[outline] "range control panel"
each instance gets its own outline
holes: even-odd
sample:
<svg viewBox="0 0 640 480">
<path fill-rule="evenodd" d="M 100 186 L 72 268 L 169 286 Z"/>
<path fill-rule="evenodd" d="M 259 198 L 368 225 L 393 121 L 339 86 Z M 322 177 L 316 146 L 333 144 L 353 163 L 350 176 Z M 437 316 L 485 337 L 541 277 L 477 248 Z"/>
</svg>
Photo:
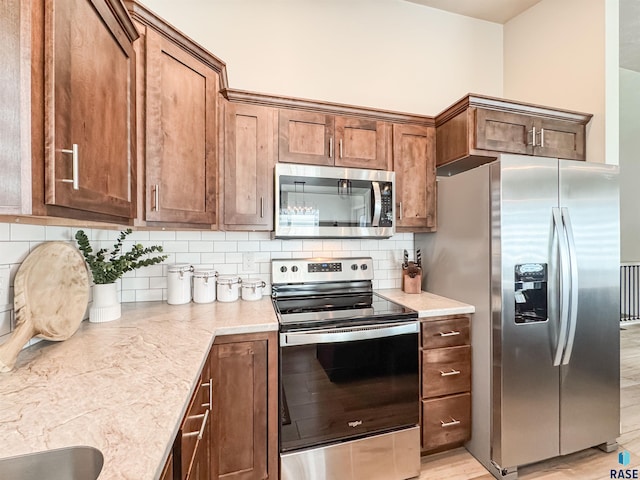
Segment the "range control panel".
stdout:
<svg viewBox="0 0 640 480">
<path fill-rule="evenodd" d="M 276 259 L 272 260 L 272 284 L 318 282 L 364 280 L 373 280 L 374 271 L 372 257 L 354 257 L 347 258 Z"/>
</svg>

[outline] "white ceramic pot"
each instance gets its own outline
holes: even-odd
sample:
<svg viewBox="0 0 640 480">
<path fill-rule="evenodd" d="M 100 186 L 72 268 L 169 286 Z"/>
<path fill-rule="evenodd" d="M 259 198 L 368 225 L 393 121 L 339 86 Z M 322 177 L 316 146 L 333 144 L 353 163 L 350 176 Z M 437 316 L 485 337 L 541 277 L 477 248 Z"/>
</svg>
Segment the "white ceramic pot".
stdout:
<svg viewBox="0 0 640 480">
<path fill-rule="evenodd" d="M 217 300 L 220 302 L 233 302 L 239 299 L 241 279 L 236 275 L 220 275 L 217 280 Z"/>
<path fill-rule="evenodd" d="M 216 281 L 217 271 L 210 269 L 203 269 L 195 268 L 193 274 L 193 301 L 196 303 L 210 303 L 216 301 Z"/>
<path fill-rule="evenodd" d="M 263 292 L 263 288 L 266 286 L 265 282 L 259 279 L 251 278 L 242 281 L 242 300 L 252 301 L 261 300 Z"/>
<path fill-rule="evenodd" d="M 193 267 L 188 264 L 173 264 L 168 266 L 167 273 L 167 304 L 185 304 L 190 302 L 192 295 L 191 291 L 192 285 L 192 273 Z"/>
<path fill-rule="evenodd" d="M 89 314 L 89 321 L 95 323 L 99 323 L 111 321 L 120 318 L 121 314 L 121 305 L 118 296 L 116 283 L 111 283 L 107 284 L 95 284 L 93 287 L 93 302 Z"/>
</svg>

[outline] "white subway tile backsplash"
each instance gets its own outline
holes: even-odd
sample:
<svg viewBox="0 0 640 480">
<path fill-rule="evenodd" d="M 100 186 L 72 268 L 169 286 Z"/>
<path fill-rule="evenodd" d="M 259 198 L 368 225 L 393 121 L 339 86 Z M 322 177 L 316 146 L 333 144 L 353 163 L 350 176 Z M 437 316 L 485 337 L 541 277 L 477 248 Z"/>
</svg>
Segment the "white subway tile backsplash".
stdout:
<svg viewBox="0 0 640 480">
<path fill-rule="evenodd" d="M 44 240 L 45 236 L 45 226 L 39 225 L 11 224 L 10 231 L 10 235 L 11 241 L 40 241 Z"/>
<path fill-rule="evenodd" d="M 19 242 L 9 241 L 7 242 L 2 242 L 0 250 L 0 264 L 8 264 L 21 263 L 30 252 L 30 242 Z"/>
<path fill-rule="evenodd" d="M 266 281 L 265 295 L 269 295 L 271 288 L 271 260 L 277 258 L 339 257 L 370 256 L 374 259 L 374 288 L 399 288 L 401 284 L 401 274 L 402 250 L 407 249 L 412 260 L 414 254 L 413 234 L 401 233 L 387 240 L 365 239 L 294 239 L 290 240 L 272 239 L 270 232 L 172 231 L 167 230 L 153 231 L 140 230 L 128 236 L 125 249 L 138 242 L 146 246 L 161 245 L 168 257 L 162 264 L 149 266 L 127 273 L 119 283 L 121 302 L 146 301 L 164 301 L 167 297 L 167 265 L 174 263 L 188 263 L 192 265 L 207 265 L 222 274 L 241 274 L 244 279 L 248 275 Z M 11 283 L 19 267 L 31 249 L 43 241 L 58 240 L 75 242 L 74 236 L 78 228 L 0 223 L 0 264 L 11 264 Z M 111 250 L 118 236 L 118 230 L 84 229 L 96 250 L 103 247 Z M 253 272 L 244 272 L 243 267 L 243 256 L 248 252 L 253 252 L 255 267 Z M 3 328 L 0 318 L 0 344 L 6 335 L 2 336 Z"/>
<path fill-rule="evenodd" d="M 6 223 L 0 223 L 0 242 L 4 242 L 9 241 L 11 240 L 10 235 L 10 224 Z"/>
<path fill-rule="evenodd" d="M 202 236 L 201 232 L 199 231 L 180 231 L 176 232 L 176 240 L 181 241 L 179 240 L 196 241 L 201 240 Z"/>
</svg>

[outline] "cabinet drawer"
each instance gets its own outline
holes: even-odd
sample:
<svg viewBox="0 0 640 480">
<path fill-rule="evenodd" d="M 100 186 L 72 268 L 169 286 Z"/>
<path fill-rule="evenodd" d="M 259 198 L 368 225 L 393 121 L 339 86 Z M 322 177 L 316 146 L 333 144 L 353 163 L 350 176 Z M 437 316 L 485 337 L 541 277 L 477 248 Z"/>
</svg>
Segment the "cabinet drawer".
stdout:
<svg viewBox="0 0 640 480">
<path fill-rule="evenodd" d="M 471 417 L 470 394 L 465 393 L 446 397 L 422 401 L 422 450 L 432 450 L 445 445 L 464 442 L 471 437 Z"/>
<path fill-rule="evenodd" d="M 471 346 L 464 346 L 427 350 L 422 350 L 422 396 L 426 398 L 470 391 L 470 377 L 471 371 L 470 352 Z"/>
<path fill-rule="evenodd" d="M 465 345 L 469 344 L 469 339 L 470 323 L 468 317 L 453 317 L 453 318 L 431 321 L 424 321 L 422 324 L 422 344 L 423 348 L 428 349 Z"/>
</svg>

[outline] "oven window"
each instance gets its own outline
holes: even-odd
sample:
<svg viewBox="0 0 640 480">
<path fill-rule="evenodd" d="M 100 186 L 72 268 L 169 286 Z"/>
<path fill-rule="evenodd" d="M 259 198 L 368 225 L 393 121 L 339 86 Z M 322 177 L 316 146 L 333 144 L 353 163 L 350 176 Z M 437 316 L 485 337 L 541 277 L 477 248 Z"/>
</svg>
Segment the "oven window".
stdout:
<svg viewBox="0 0 640 480">
<path fill-rule="evenodd" d="M 418 335 L 414 333 L 376 339 L 336 343 L 289 346 L 281 347 L 281 423 L 281 452 L 340 441 L 415 425 L 419 422 Z"/>
</svg>

